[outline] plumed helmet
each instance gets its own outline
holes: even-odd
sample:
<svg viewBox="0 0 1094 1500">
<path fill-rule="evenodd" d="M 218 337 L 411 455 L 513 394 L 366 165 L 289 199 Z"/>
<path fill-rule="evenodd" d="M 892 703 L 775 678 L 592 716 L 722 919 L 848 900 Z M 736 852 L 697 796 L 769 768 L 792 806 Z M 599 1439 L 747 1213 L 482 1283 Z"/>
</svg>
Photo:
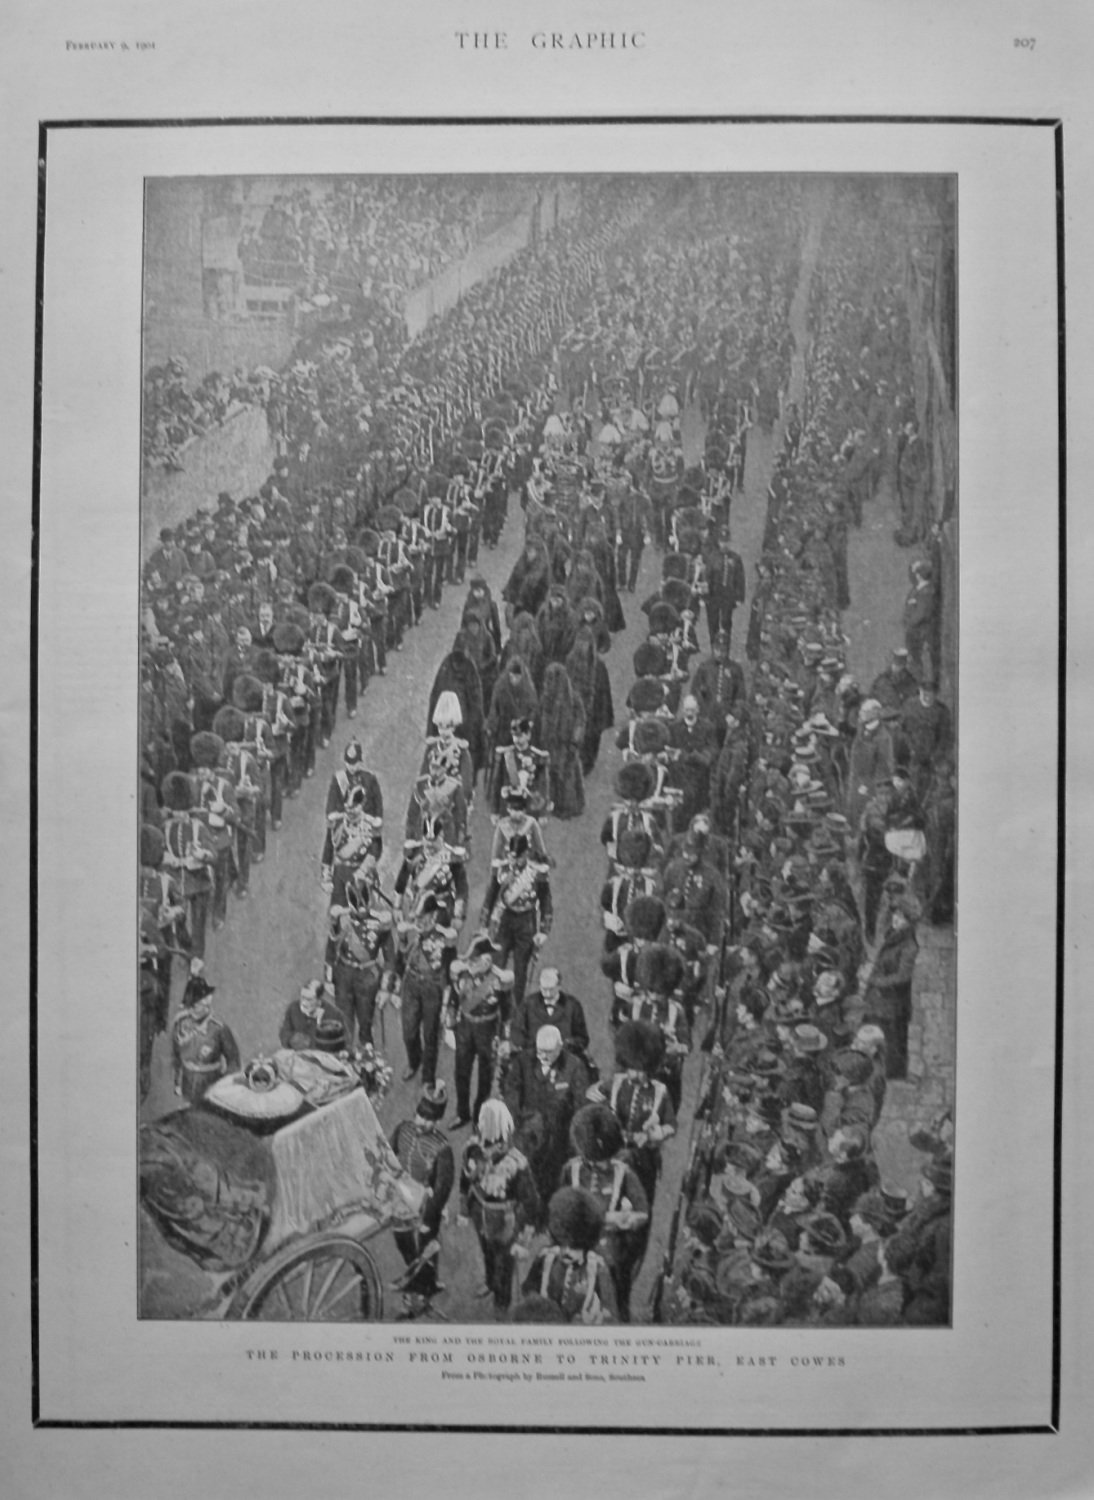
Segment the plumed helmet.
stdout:
<svg viewBox="0 0 1094 1500">
<path fill-rule="evenodd" d="M 433 712 L 433 723 L 439 726 L 443 725 L 456 727 L 462 724 L 463 717 L 458 697 L 454 692 L 447 690 L 440 693 Z"/>
<path fill-rule="evenodd" d="M 658 898 L 651 895 L 641 895 L 634 898 L 627 906 L 624 915 L 624 924 L 629 935 L 634 939 L 656 942 L 664 926 L 666 914 L 664 903 Z"/>
<path fill-rule="evenodd" d="M 639 1021 L 627 1021 L 620 1027 L 615 1039 L 615 1055 L 617 1066 L 624 1070 L 633 1069 L 652 1074 L 660 1064 L 664 1049 L 664 1038 L 659 1028 L 647 1022 Z"/>
<path fill-rule="evenodd" d="M 482 1141 L 488 1144 L 512 1140 L 515 1128 L 513 1117 L 507 1105 L 500 1099 L 489 1099 L 483 1103 L 478 1115 L 477 1126 L 478 1133 Z"/>
<path fill-rule="evenodd" d="M 666 694 L 664 685 L 657 676 L 642 676 L 635 681 L 628 695 L 628 704 L 638 715 L 654 713 L 664 705 Z"/>
<path fill-rule="evenodd" d="M 337 593 L 349 593 L 354 589 L 356 582 L 355 573 L 350 566 L 344 564 L 333 567 L 330 578 L 330 585 Z"/>
<path fill-rule="evenodd" d="M 669 730 L 664 721 L 659 719 L 642 719 L 635 727 L 632 743 L 636 752 L 640 755 L 654 755 L 662 753 L 667 747 L 669 742 Z"/>
<path fill-rule="evenodd" d="M 649 630 L 652 635 L 667 635 L 679 628 L 681 622 L 679 612 L 665 600 L 653 605 L 649 613 Z"/>
<path fill-rule="evenodd" d="M 689 566 L 687 557 L 679 552 L 669 552 L 662 558 L 662 580 L 674 579 L 679 580 L 685 580 L 688 574 Z"/>
<path fill-rule="evenodd" d="M 655 789 L 655 776 L 653 770 L 647 765 L 641 762 L 630 762 L 619 767 L 614 780 L 614 788 L 617 796 L 624 801 L 643 801 L 650 797 Z"/>
<path fill-rule="evenodd" d="M 555 1243 L 561 1246 L 586 1251 L 594 1249 L 600 1238 L 604 1221 L 604 1210 L 599 1201 L 583 1189 L 567 1187 L 558 1190 L 552 1197 L 548 1206 L 548 1231 Z"/>
<path fill-rule="evenodd" d="M 225 748 L 223 739 L 217 734 L 206 731 L 201 731 L 192 735 L 190 744 L 191 758 L 194 766 L 210 769 L 217 767 Z"/>
<path fill-rule="evenodd" d="M 169 811 L 184 812 L 189 811 L 195 802 L 191 780 L 184 772 L 172 771 L 165 776 L 161 790 L 164 805 Z"/>
<path fill-rule="evenodd" d="M 263 684 L 258 675 L 242 674 L 234 680 L 232 688 L 232 699 L 234 707 L 244 713 L 261 713 L 265 697 Z M 262 653 L 269 656 L 276 672 L 276 656 L 271 653 Z M 224 738 L 242 738 L 242 735 L 232 736 L 225 734 Z M 218 729 L 217 733 L 224 733 Z"/>
<path fill-rule="evenodd" d="M 243 713 L 235 706 L 225 705 L 214 716 L 212 727 L 214 732 L 226 743 L 239 743 L 244 740 L 246 733 L 246 721 Z"/>
<path fill-rule="evenodd" d="M 306 639 L 303 630 L 296 624 L 289 622 L 284 622 L 274 627 L 273 633 L 273 642 L 276 653 L 283 655 L 298 655 L 303 651 Z"/>
<path fill-rule="evenodd" d="M 140 861 L 142 866 L 158 868 L 162 862 L 165 850 L 165 842 L 162 832 L 152 824 L 145 824 L 141 826 L 140 837 Z"/>
<path fill-rule="evenodd" d="M 575 1113 L 570 1127 L 570 1138 L 575 1151 L 589 1161 L 605 1161 L 615 1156 L 623 1147 L 624 1142 L 621 1127 L 613 1111 L 607 1105 L 592 1103 L 584 1106 Z"/>
<path fill-rule="evenodd" d="M 337 599 L 334 589 L 328 584 L 318 580 L 309 587 L 307 598 L 309 609 L 314 613 L 330 617 L 337 605 Z"/>
<path fill-rule="evenodd" d="M 675 948 L 660 944 L 654 944 L 642 950 L 638 956 L 636 966 L 636 986 L 659 996 L 669 996 L 682 982 L 685 975 L 685 963 L 683 957 Z"/>
</svg>

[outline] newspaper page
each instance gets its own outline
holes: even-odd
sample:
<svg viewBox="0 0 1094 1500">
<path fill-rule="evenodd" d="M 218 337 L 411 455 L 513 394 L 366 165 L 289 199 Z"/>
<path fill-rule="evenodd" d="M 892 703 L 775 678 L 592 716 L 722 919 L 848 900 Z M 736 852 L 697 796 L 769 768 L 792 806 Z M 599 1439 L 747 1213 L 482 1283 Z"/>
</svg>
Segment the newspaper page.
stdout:
<svg viewBox="0 0 1094 1500">
<path fill-rule="evenodd" d="M 1082 555 L 1082 520 L 1066 507 L 1065 377 L 1089 292 L 1063 277 L 1083 230 L 1085 123 L 1071 69 L 1088 38 L 1062 6 L 1047 37 L 970 8 L 959 24 L 834 9 L 787 44 L 775 14 L 673 18 L 642 5 L 604 30 L 566 5 L 540 27 L 501 16 L 277 15 L 127 12 L 30 25 L 19 51 L 37 64 L 12 90 L 13 258 L 25 267 L 10 326 L 26 337 L 8 378 L 29 465 L 10 498 L 33 557 L 33 988 L 9 1135 L 31 1170 L 30 1215 L 8 1249 L 22 1397 L 9 1421 L 22 1493 L 83 1493 L 101 1451 L 127 1494 L 147 1462 L 155 1493 L 222 1488 L 241 1460 L 285 1486 L 318 1450 L 335 1489 L 365 1461 L 401 1487 L 574 1483 L 707 1494 L 741 1471 L 795 1494 L 806 1442 L 821 1483 L 929 1488 L 1081 1494 L 1081 1396 L 1077 1094 L 1084 1040 L 1066 980 L 1062 872 L 1064 561 Z"/>
</svg>

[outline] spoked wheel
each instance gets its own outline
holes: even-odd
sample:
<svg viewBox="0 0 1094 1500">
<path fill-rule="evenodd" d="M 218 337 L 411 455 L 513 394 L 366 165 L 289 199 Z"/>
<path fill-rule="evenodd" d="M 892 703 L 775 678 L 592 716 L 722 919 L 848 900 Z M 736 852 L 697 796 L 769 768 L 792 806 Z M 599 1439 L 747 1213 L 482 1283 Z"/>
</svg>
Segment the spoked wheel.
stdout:
<svg viewBox="0 0 1094 1500">
<path fill-rule="evenodd" d="M 342 1322 L 379 1321 L 383 1311 L 382 1283 L 372 1255 L 355 1239 L 337 1235 L 316 1235 L 287 1247 L 256 1269 L 240 1289 L 228 1315 L 239 1319 L 284 1322 Z"/>
</svg>

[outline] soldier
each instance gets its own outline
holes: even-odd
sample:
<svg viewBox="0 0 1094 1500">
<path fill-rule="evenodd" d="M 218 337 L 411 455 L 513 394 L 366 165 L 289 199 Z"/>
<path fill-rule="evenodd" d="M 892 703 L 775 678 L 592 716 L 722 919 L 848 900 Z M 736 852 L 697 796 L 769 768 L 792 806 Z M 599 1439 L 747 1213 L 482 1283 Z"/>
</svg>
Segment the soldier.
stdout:
<svg viewBox="0 0 1094 1500">
<path fill-rule="evenodd" d="M 510 993 L 514 972 L 495 965 L 493 946 L 488 936 L 480 934 L 472 942 L 466 953 L 452 963 L 450 970 L 451 991 L 445 1023 L 455 1033 L 455 1078 L 457 1117 L 452 1129 L 459 1130 L 471 1124 L 492 1092 L 499 1044 L 509 1020 Z M 478 1068 L 476 1099 L 473 1110 L 470 1103 L 471 1077 L 477 1060 Z"/>
<path fill-rule="evenodd" d="M 458 927 L 462 924 L 466 912 L 469 890 L 465 864 L 466 852 L 462 846 L 449 846 L 445 840 L 443 821 L 425 818 L 422 824 L 421 841 L 409 840 L 404 843 L 404 856 L 394 884 L 395 894 L 401 898 L 403 910 L 409 920 L 413 920 L 423 900 L 429 895 L 437 902 L 443 920 Z"/>
<path fill-rule="evenodd" d="M 176 1018 L 172 1031 L 172 1053 L 174 1092 L 189 1104 L 199 1101 L 216 1079 L 240 1068 L 240 1058 L 238 1046 L 230 1028 L 213 1014 L 211 997 L 216 989 L 199 974 L 189 979 L 182 1001 L 183 1009 Z"/>
<path fill-rule="evenodd" d="M 186 923 L 192 956 L 204 958 L 206 930 L 213 888 L 213 869 L 217 859 L 217 850 L 205 821 L 195 814 L 196 788 L 192 778 L 181 772 L 170 772 L 164 780 L 162 792 L 166 817 L 163 831 L 165 844 L 164 863 L 176 876 L 186 912 Z"/>
<path fill-rule="evenodd" d="M 690 826 L 679 857 L 670 861 L 665 868 L 663 876 L 663 890 L 666 904 L 675 906 L 687 922 L 701 932 L 709 949 L 716 949 L 721 939 L 721 932 L 727 906 L 727 893 L 725 883 L 709 857 L 709 834 Z"/>
<path fill-rule="evenodd" d="M 242 817 L 235 788 L 230 777 L 221 769 L 226 748 L 223 740 L 214 733 L 203 731 L 192 736 L 191 757 L 194 767 L 194 813 L 205 823 L 216 857 L 212 867 L 212 923 L 214 931 L 222 927 L 226 919 L 228 890 L 239 874 L 235 858 L 235 846 Z"/>
<path fill-rule="evenodd" d="M 712 655 L 697 667 L 691 682 L 691 693 L 698 701 L 701 715 L 713 725 L 720 744 L 724 734 L 723 727 L 727 713 L 739 716 L 746 696 L 745 676 L 740 664 L 729 657 L 730 640 L 728 632 L 721 630 L 712 636 Z"/>
<path fill-rule="evenodd" d="M 446 1207 L 455 1181 L 455 1162 L 452 1150 L 440 1127 L 448 1100 L 444 1083 L 439 1081 L 434 1087 L 424 1089 L 418 1101 L 414 1117 L 397 1125 L 392 1136 L 392 1147 L 405 1171 L 426 1190 L 419 1223 L 415 1228 L 395 1230 L 395 1243 L 408 1269 L 399 1284 L 403 1292 L 403 1315 L 408 1318 L 415 1317 L 428 1310 L 431 1299 L 444 1289 L 438 1278 L 439 1238 Z"/>
<path fill-rule="evenodd" d="M 630 1161 L 643 1187 L 652 1211 L 663 1143 L 676 1132 L 676 1116 L 665 1084 L 653 1076 L 662 1064 L 663 1036 L 657 1027 L 641 1021 L 627 1021 L 620 1029 L 616 1039 L 616 1071 L 601 1102 L 608 1104 L 620 1125 Z"/>
<path fill-rule="evenodd" d="M 329 581 L 337 596 L 333 622 L 342 642 L 342 670 L 347 718 L 356 718 L 359 687 L 367 683 L 367 671 L 363 671 L 362 641 L 369 628 L 358 599 L 359 589 L 357 576 L 350 566 L 340 565 L 333 568 Z"/>
<path fill-rule="evenodd" d="M 744 603 L 746 596 L 745 569 L 740 555 L 731 548 L 729 527 L 723 527 L 718 530 L 715 545 L 706 549 L 703 555 L 707 620 L 712 649 L 718 634 L 725 634 L 727 653 L 732 634 L 733 615 L 736 608 Z"/>
<path fill-rule="evenodd" d="M 529 858 L 534 864 L 548 866 L 549 862 L 544 838 L 539 822 L 529 811 L 529 793 L 518 783 L 514 786 L 506 786 L 503 790 L 506 811 L 495 821 L 491 845 L 491 869 L 499 868 L 505 864 L 511 840 L 519 836 L 527 837 L 529 848 Z"/>
<path fill-rule="evenodd" d="M 615 1289 L 607 1262 L 597 1249 L 604 1227 L 604 1209 L 598 1197 L 579 1188 L 565 1187 L 553 1193 L 548 1205 L 547 1222 L 550 1244 L 537 1252 L 523 1278 L 522 1291 L 525 1297 L 538 1296 L 551 1302 L 558 1310 L 562 1322 L 598 1326 L 618 1322 L 619 1314 Z"/>
<path fill-rule="evenodd" d="M 246 721 L 241 711 L 232 706 L 226 705 L 219 710 L 213 721 L 213 732 L 221 736 L 224 746 L 218 768 L 229 777 L 234 788 L 239 812 L 239 821 L 235 829 L 235 857 L 238 874 L 235 894 L 242 899 L 248 895 L 251 864 L 261 862 L 262 854 L 258 847 L 260 837 L 264 840 L 265 807 L 262 802 L 261 769 L 257 754 L 245 743 Z M 264 822 L 259 834 L 259 814 Z"/>
<path fill-rule="evenodd" d="M 631 1286 L 646 1250 L 649 1234 L 649 1200 L 636 1173 L 625 1159 L 623 1134 L 617 1118 L 605 1104 L 587 1104 L 578 1111 L 571 1123 L 570 1136 L 575 1155 L 563 1166 L 561 1185 L 585 1190 L 599 1201 L 604 1213 L 603 1226 L 597 1248 L 607 1265 L 614 1284 L 620 1320 L 629 1323 Z"/>
<path fill-rule="evenodd" d="M 308 605 L 311 617 L 308 635 L 308 653 L 318 678 L 319 694 L 318 738 L 321 747 L 327 747 L 334 730 L 344 647 L 344 640 L 333 619 L 338 607 L 337 595 L 330 585 L 320 581 L 313 584 L 308 592 Z"/>
<path fill-rule="evenodd" d="M 456 954 L 456 929 L 438 924 L 439 904 L 434 896 L 426 895 L 412 921 L 398 924 L 394 990 L 401 996 L 402 1030 L 407 1059 L 403 1080 L 408 1081 L 421 1070 L 424 1084 L 435 1085 L 444 992 L 448 982 L 449 967 Z"/>
<path fill-rule="evenodd" d="M 524 791 L 528 812 L 537 820 L 550 810 L 549 797 L 549 753 L 532 744 L 533 718 L 522 716 L 511 719 L 509 726 L 509 744 L 495 740 L 493 770 L 491 786 L 491 808 L 496 815 L 501 813 L 508 807 L 514 788 Z M 510 673 L 525 674 L 524 665 L 515 659 L 510 665 Z"/>
<path fill-rule="evenodd" d="M 372 1045 L 374 1017 L 377 1009 L 382 1011 L 391 994 L 395 961 L 392 918 L 389 912 L 373 909 L 371 872 L 362 865 L 344 885 L 341 903 L 332 902 L 328 915 L 328 937 L 326 951 L 326 967 L 334 989 L 335 1001 L 343 1015 L 348 1045 Z"/>
<path fill-rule="evenodd" d="M 460 1176 L 460 1222 L 466 1224 L 469 1218 L 476 1231 L 484 1262 L 484 1285 L 479 1295 L 492 1296 L 496 1312 L 504 1313 L 511 1301 L 513 1277 L 512 1250 L 518 1238 L 527 1239 L 541 1214 L 540 1198 L 528 1159 L 515 1143 L 515 1124 L 508 1106 L 500 1099 L 488 1099 L 480 1110 L 476 1132 L 463 1151 Z"/>
<path fill-rule="evenodd" d="M 426 772 L 417 778 L 412 789 L 406 820 L 406 839 L 412 840 L 420 839 L 424 822 L 441 823 L 446 843 L 453 846 L 468 846 L 468 808 L 462 782 L 449 770 L 442 755 L 430 758 Z"/>
<path fill-rule="evenodd" d="M 510 839 L 503 864 L 493 868 L 480 919 L 480 926 L 489 932 L 498 949 L 500 962 L 507 967 L 511 961 L 515 976 L 513 991 L 514 1003 L 519 1006 L 523 1001 L 530 962 L 549 937 L 553 913 L 551 891 L 545 866 L 530 862 L 530 841 L 524 833 Z"/>
<path fill-rule="evenodd" d="M 370 837 L 365 842 L 363 832 L 356 838 L 360 847 L 355 858 L 356 864 L 367 855 L 377 862 L 382 854 L 383 795 L 377 777 L 365 768 L 363 747 L 354 737 L 347 744 L 343 753 L 344 767 L 332 776 L 326 800 L 326 831 L 321 858 L 322 878 L 325 885 L 333 880 L 335 851 L 333 834 L 347 808 L 351 791 L 356 791 L 355 811 L 361 830 L 365 828 L 364 820 L 368 820 Z"/>
</svg>

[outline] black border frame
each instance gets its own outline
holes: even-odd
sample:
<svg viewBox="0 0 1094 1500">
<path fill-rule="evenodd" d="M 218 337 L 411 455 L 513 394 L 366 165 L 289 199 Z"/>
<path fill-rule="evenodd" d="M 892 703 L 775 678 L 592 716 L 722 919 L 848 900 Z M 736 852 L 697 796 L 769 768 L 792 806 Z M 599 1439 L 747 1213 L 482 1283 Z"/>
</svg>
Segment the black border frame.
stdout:
<svg viewBox="0 0 1094 1500">
<path fill-rule="evenodd" d="M 29 838 L 29 1070 L 31 1419 L 34 1429 L 181 1430 L 468 1433 L 502 1436 L 557 1434 L 650 1437 L 958 1437 L 1060 1434 L 1061 1341 L 1061 1253 L 1066 802 L 1066 679 L 1067 647 L 1066 508 L 1067 486 L 1066 405 L 1065 234 L 1063 123 L 1059 117 L 868 115 L 664 115 L 638 116 L 276 116 L 39 120 L 31 518 L 29 772 L 30 776 Z M 887 1428 L 730 1428 L 456 1424 L 434 1423 L 239 1422 L 207 1420 L 75 1420 L 42 1418 L 40 1400 L 37 1076 L 38 1072 L 37 987 L 38 921 L 38 639 L 40 546 L 42 379 L 48 134 L 51 130 L 321 125 L 482 127 L 698 125 L 802 124 L 1010 126 L 1051 128 L 1054 136 L 1056 211 L 1059 603 L 1056 786 L 1057 822 L 1055 956 L 1051 1404 L 1049 1424 L 969 1427 Z"/>
</svg>

